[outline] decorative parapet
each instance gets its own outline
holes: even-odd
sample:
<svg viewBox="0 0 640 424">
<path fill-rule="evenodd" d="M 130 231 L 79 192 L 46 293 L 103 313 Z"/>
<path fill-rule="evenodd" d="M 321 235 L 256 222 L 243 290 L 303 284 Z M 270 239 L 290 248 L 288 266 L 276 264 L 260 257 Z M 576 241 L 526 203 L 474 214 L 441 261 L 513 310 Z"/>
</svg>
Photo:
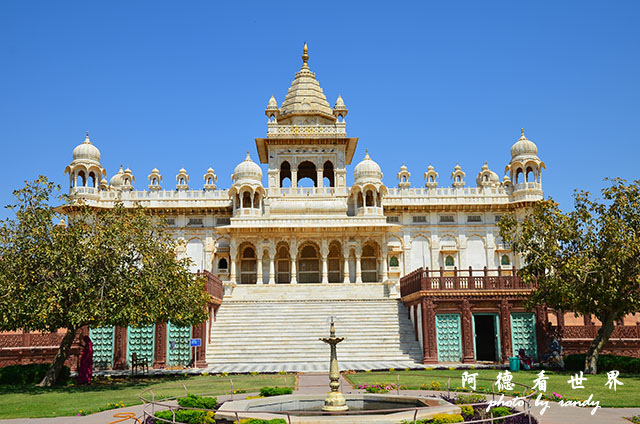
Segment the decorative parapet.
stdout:
<svg viewBox="0 0 640 424">
<path fill-rule="evenodd" d="M 343 122 L 338 122 L 333 125 L 281 125 L 275 122 L 269 122 L 267 130 L 267 138 L 288 138 L 294 136 L 298 137 L 313 138 L 338 137 L 346 137 L 346 124 Z"/>
</svg>

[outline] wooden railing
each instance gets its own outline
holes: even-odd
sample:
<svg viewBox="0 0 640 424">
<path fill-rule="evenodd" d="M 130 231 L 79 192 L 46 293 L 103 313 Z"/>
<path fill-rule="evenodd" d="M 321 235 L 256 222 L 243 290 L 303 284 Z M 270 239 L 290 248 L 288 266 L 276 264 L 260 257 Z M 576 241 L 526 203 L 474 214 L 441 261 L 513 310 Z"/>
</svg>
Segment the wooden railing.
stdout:
<svg viewBox="0 0 640 424">
<path fill-rule="evenodd" d="M 442 268 L 438 270 L 432 270 L 420 268 L 408 274 L 400 279 L 400 289 L 402 297 L 421 291 L 486 290 L 525 289 L 533 289 L 535 286 L 525 284 L 520 277 L 517 276 L 515 267 L 505 270 L 500 267 L 496 270 L 490 270 L 485 267 L 481 270 L 469 268 L 468 270 L 459 270 L 455 268 L 451 270 L 446 270 Z"/>
<path fill-rule="evenodd" d="M 223 287 L 222 280 L 218 277 L 210 272 L 206 270 L 202 274 L 206 279 L 206 289 L 209 294 L 216 300 L 221 301 L 223 297 L 224 293 L 224 289 Z M 200 275 L 200 271 L 198 271 L 198 275 Z"/>
</svg>

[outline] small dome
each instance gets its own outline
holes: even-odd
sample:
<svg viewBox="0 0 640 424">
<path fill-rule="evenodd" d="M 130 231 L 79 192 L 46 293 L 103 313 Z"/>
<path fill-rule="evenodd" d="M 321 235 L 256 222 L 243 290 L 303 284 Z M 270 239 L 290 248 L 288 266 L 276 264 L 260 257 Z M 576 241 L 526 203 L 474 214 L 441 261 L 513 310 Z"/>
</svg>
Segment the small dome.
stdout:
<svg viewBox="0 0 640 424">
<path fill-rule="evenodd" d="M 90 142 L 89 134 L 87 131 L 86 137 L 83 143 L 77 146 L 73 151 L 73 161 L 79 160 L 92 161 L 99 163 L 101 155 L 99 149 Z"/>
<path fill-rule="evenodd" d="M 250 180 L 257 181 L 261 183 L 262 175 L 262 170 L 259 165 L 252 161 L 250 157 L 248 150 L 247 155 L 244 161 L 237 165 L 232 176 L 234 183 L 238 182 L 242 180 Z"/>
<path fill-rule="evenodd" d="M 490 170 L 487 163 L 485 162 L 480 171 L 476 179 L 476 182 L 479 187 L 491 186 L 495 186 L 499 185 L 500 181 L 499 176 L 494 172 Z"/>
<path fill-rule="evenodd" d="M 208 174 L 212 174 L 214 173 L 214 169 L 210 166 L 207 170 L 206 173 Z"/>
<path fill-rule="evenodd" d="M 278 109 L 277 101 L 276 100 L 274 96 L 272 95 L 268 103 L 267 109 L 271 110 L 272 109 Z"/>
<path fill-rule="evenodd" d="M 118 172 L 112 177 L 111 178 L 109 182 L 110 185 L 115 188 L 119 188 L 123 185 L 122 178 L 124 175 L 124 173 L 122 165 L 121 166 Z"/>
<path fill-rule="evenodd" d="M 374 161 L 370 157 L 367 150 L 364 158 L 361 162 L 357 164 L 354 170 L 354 178 L 356 183 L 370 181 L 381 182 L 383 174 L 379 165 Z"/>
<path fill-rule="evenodd" d="M 335 104 L 334 109 L 345 109 L 345 105 L 343 100 L 341 96 L 342 95 L 339 95 Z"/>
<path fill-rule="evenodd" d="M 526 138 L 524 134 L 524 130 L 521 128 L 521 136 L 515 144 L 511 148 L 511 153 L 512 159 L 518 156 L 537 156 L 538 150 L 536 144 L 530 140 Z"/>
<path fill-rule="evenodd" d="M 155 174 L 159 174 L 159 170 L 157 168 L 153 168 L 152 172 L 150 173 Z"/>
</svg>

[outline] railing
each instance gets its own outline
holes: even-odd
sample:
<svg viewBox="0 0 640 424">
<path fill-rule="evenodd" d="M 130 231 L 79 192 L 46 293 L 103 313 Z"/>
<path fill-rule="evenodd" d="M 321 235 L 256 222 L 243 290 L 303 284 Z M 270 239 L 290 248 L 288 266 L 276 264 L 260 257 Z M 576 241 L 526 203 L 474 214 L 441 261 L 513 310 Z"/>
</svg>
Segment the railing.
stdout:
<svg viewBox="0 0 640 424">
<path fill-rule="evenodd" d="M 337 136 L 346 137 L 346 125 L 343 123 L 337 123 L 333 125 L 282 125 L 275 123 L 268 123 L 267 137 L 290 136 L 294 135 L 311 137 L 316 136 Z"/>
<path fill-rule="evenodd" d="M 206 270 L 202 273 L 206 278 L 206 289 L 209 294 L 214 298 L 220 301 L 222 300 L 224 294 L 224 290 L 222 280 L 218 277 L 210 272 Z M 200 271 L 198 271 L 198 275 L 200 275 Z"/>
<path fill-rule="evenodd" d="M 566 325 L 561 327 L 553 326 L 551 328 L 550 334 L 556 334 L 559 338 L 564 340 L 571 339 L 594 339 L 600 327 L 596 325 Z M 633 325 L 616 325 L 609 339 L 640 339 L 640 323 Z"/>
<path fill-rule="evenodd" d="M 72 187 L 70 190 L 70 194 L 88 194 L 93 195 L 98 193 L 98 189 L 94 187 L 76 186 L 77 187 Z"/>
<path fill-rule="evenodd" d="M 421 291 L 428 291 L 433 290 L 443 291 L 466 290 L 500 290 L 513 289 L 530 290 L 535 288 L 535 285 L 531 285 L 525 284 L 519 276 L 517 276 L 515 267 L 504 271 L 500 266 L 497 270 L 489 270 L 485 267 L 481 270 L 470 268 L 467 270 L 459 270 L 455 268 L 448 270 L 441 268 L 438 270 L 432 270 L 420 268 L 408 274 L 400 279 L 400 291 L 402 297 Z"/>
<path fill-rule="evenodd" d="M 194 394 L 198 396 L 214 396 L 219 399 L 229 394 L 229 402 L 234 400 L 233 379 L 229 379 L 230 389 L 225 393 L 190 393 L 186 386 L 165 388 L 165 390 L 183 390 L 183 394 L 174 396 L 156 395 L 151 388 L 141 392 L 139 397 L 143 404 L 143 422 L 153 419 L 157 423 L 180 424 L 176 419 L 176 410 L 194 410 L 209 411 L 213 413 L 222 412 L 226 415 L 234 417 L 236 422 L 241 422 L 253 415 L 263 417 L 277 417 L 289 424 L 297 422 L 311 422 L 316 417 L 326 417 L 333 416 L 337 418 L 354 417 L 353 422 L 368 421 L 385 414 L 398 413 L 407 413 L 410 418 L 402 422 L 415 423 L 421 422 L 420 412 L 428 412 L 432 406 L 367 410 L 354 410 L 334 412 L 307 410 L 289 410 L 282 408 L 270 410 L 261 409 L 256 411 L 236 410 L 229 410 L 219 411 L 200 408 L 183 407 L 176 405 L 178 399 L 186 397 L 190 394 Z M 476 407 L 483 410 L 488 410 L 484 417 L 466 422 L 470 424 L 499 423 L 511 418 L 521 417 L 518 422 L 533 423 L 531 405 L 538 392 L 527 385 L 515 382 L 511 383 L 522 393 L 516 397 L 520 402 L 517 406 L 512 407 L 509 415 L 494 417 L 494 412 L 492 406 L 497 406 L 496 398 L 502 400 L 503 392 L 496 390 L 496 381 L 491 379 L 476 377 L 476 381 L 491 384 L 491 390 L 487 389 L 471 393 L 480 393 L 492 396 L 490 400 L 486 398 L 476 403 L 455 404 L 459 407 L 465 406 Z M 450 400 L 452 395 L 467 394 L 467 390 L 459 392 L 451 387 L 452 379 L 448 377 L 446 388 L 446 398 L 444 398 L 445 387 L 440 391 L 442 399 Z M 422 377 L 426 383 L 443 378 L 443 375 L 417 373 L 405 373 L 404 376 Z M 165 410 L 171 411 L 171 419 L 166 419 L 155 417 L 155 412 Z M 395 395 L 400 395 L 399 377 L 397 387 Z M 321 399 L 325 396 L 321 394 L 317 396 Z M 374 416 L 367 420 L 366 416 Z M 278 397 L 273 397 L 275 403 Z"/>
<path fill-rule="evenodd" d="M 329 197 L 338 196 L 347 196 L 349 193 L 349 187 L 289 187 L 285 188 L 272 188 L 268 189 L 268 197 L 276 197 L 280 196 L 285 197 L 298 197 L 321 196 Z"/>
</svg>

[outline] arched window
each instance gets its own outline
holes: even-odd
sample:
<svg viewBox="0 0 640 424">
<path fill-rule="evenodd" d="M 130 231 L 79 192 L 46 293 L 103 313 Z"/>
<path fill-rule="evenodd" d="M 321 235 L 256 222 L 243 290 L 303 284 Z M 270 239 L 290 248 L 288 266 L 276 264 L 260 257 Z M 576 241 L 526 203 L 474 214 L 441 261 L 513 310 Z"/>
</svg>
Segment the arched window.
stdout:
<svg viewBox="0 0 640 424">
<path fill-rule="evenodd" d="M 259 209 L 260 207 L 259 197 L 259 193 L 255 192 L 257 193 L 254 194 L 253 207 Z"/>
<path fill-rule="evenodd" d="M 290 255 L 287 247 L 283 246 L 277 251 L 276 262 L 276 283 L 290 283 L 291 279 L 291 268 Z"/>
<path fill-rule="evenodd" d="M 373 193 L 371 190 L 367 190 L 366 195 L 366 206 L 374 206 L 374 200 Z"/>
<path fill-rule="evenodd" d="M 530 167 L 528 167 L 526 173 L 526 182 L 535 182 L 534 172 L 532 168 Z"/>
<path fill-rule="evenodd" d="M 251 206 L 251 196 L 250 192 L 246 191 L 248 192 L 244 192 L 242 200 L 242 208 L 250 208 Z"/>
<path fill-rule="evenodd" d="M 504 266 L 509 266 L 510 264 L 510 259 L 508 255 L 504 254 L 501 258 L 501 265 Z"/>
<path fill-rule="evenodd" d="M 312 245 L 306 245 L 301 249 L 298 264 L 298 281 L 301 283 L 320 283 L 320 259 L 316 248 Z"/>
<path fill-rule="evenodd" d="M 89 174 L 89 178 L 91 183 L 91 187 L 95 187 L 94 188 L 97 186 L 96 183 L 96 179 L 94 171 Z"/>
<path fill-rule="evenodd" d="M 76 186 L 80 186 L 82 187 L 86 186 L 86 178 L 85 173 L 84 171 L 80 171 L 77 175 L 77 177 Z"/>
<path fill-rule="evenodd" d="M 358 192 L 357 197 L 357 208 L 361 208 L 363 205 L 363 196 L 362 192 Z"/>
<path fill-rule="evenodd" d="M 330 283 L 338 283 L 342 282 L 342 275 L 343 277 L 342 268 L 343 262 L 341 255 L 340 245 L 336 243 L 331 244 L 328 256 L 328 279 Z"/>
<path fill-rule="evenodd" d="M 362 275 L 362 282 L 378 282 L 378 266 L 376 254 L 376 251 L 373 246 L 369 245 L 365 245 L 362 251 L 361 263 Z"/>
<path fill-rule="evenodd" d="M 392 255 L 389 261 L 389 266 L 394 267 L 398 267 L 399 265 L 399 261 L 397 257 Z"/>
<path fill-rule="evenodd" d="M 220 271 L 224 270 L 225 272 L 228 268 L 228 263 L 226 259 L 225 258 L 221 258 L 218 263 L 218 270 Z"/>
<path fill-rule="evenodd" d="M 238 194 L 236 194 L 235 199 L 235 205 L 236 209 L 238 209 L 242 207 L 241 204 L 240 195 Z"/>
<path fill-rule="evenodd" d="M 280 170 L 280 187 L 290 187 L 291 185 L 291 180 L 292 176 L 291 171 L 291 167 L 288 161 L 284 161 L 281 165 Z"/>
<path fill-rule="evenodd" d="M 326 161 L 323 166 L 323 185 L 327 186 L 328 187 L 335 187 L 335 183 L 334 168 L 333 163 L 330 161 Z M 324 184 L 327 179 L 326 183 L 328 184 Z"/>
<path fill-rule="evenodd" d="M 255 252 L 252 247 L 246 247 L 242 252 L 241 264 L 240 271 L 240 283 L 245 284 L 255 284 L 257 280 L 256 269 L 257 262 Z"/>
<path fill-rule="evenodd" d="M 517 184 L 522 182 L 524 182 L 520 180 L 522 180 L 523 172 L 522 168 L 518 168 L 516 171 L 515 184 Z"/>
<path fill-rule="evenodd" d="M 303 161 L 298 165 L 297 176 L 297 183 L 298 187 L 317 187 L 317 173 L 315 164 L 309 161 Z"/>
<path fill-rule="evenodd" d="M 451 267 L 455 266 L 455 264 L 453 256 L 449 255 L 447 255 L 445 259 L 445 266 L 447 267 Z"/>
</svg>

